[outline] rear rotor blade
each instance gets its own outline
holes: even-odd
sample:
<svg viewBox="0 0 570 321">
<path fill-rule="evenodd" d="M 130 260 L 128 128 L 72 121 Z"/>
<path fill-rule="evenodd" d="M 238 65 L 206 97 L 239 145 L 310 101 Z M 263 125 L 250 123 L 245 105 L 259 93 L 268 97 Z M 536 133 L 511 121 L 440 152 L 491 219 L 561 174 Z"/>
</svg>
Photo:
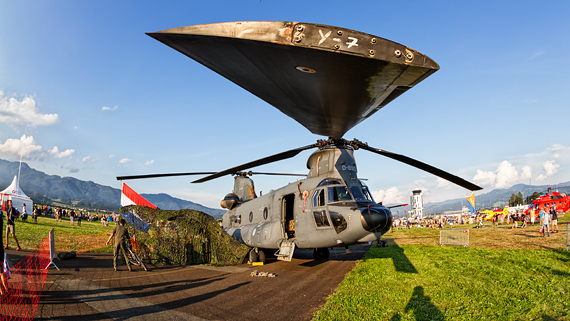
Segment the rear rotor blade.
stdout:
<svg viewBox="0 0 570 321">
<path fill-rule="evenodd" d="M 472 191 L 481 190 L 482 188 L 459 177 L 427 164 L 403 155 L 397 154 L 387 151 L 371 147 L 366 144 L 357 141 L 352 143 L 360 148 L 385 156 L 404 163 L 425 171 L 449 181 Z"/>
<path fill-rule="evenodd" d="M 155 174 L 139 175 L 127 176 L 121 176 L 117 177 L 117 180 L 125 180 L 138 179 L 151 178 L 166 177 L 179 176 L 200 175 L 209 175 L 217 173 L 215 172 L 191 172 L 189 173 L 177 173 Z"/>
<path fill-rule="evenodd" d="M 313 148 L 320 146 L 318 142 L 317 144 L 314 144 L 287 151 L 273 155 L 241 165 L 228 169 L 200 179 L 192 182 L 193 183 L 200 183 L 208 181 L 226 175 L 233 174 L 240 171 L 274 162 L 293 157 L 305 150 Z"/>
</svg>

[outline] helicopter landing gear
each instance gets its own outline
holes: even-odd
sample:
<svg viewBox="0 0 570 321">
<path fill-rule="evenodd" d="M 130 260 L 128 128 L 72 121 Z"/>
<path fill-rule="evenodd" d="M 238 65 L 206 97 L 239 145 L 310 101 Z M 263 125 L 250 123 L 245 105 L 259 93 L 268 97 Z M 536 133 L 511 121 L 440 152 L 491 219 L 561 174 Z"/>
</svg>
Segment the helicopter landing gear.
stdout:
<svg viewBox="0 0 570 321">
<path fill-rule="evenodd" d="M 249 260 L 250 264 L 256 262 L 266 263 L 265 262 L 265 253 L 257 248 L 253 248 L 249 253 Z"/>
<path fill-rule="evenodd" d="M 329 258 L 329 252 L 328 248 L 316 248 L 318 249 L 314 249 L 313 254 L 314 259 L 317 260 L 325 260 Z"/>
</svg>

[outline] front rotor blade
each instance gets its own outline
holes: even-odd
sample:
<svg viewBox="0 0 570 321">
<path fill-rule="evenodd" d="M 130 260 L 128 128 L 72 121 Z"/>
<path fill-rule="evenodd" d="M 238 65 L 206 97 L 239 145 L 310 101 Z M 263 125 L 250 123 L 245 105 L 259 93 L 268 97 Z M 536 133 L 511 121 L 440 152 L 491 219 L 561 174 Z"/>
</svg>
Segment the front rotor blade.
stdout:
<svg viewBox="0 0 570 321">
<path fill-rule="evenodd" d="M 362 143 L 358 143 L 357 146 L 360 148 L 385 156 L 404 163 L 425 171 L 449 181 L 472 191 L 481 190 L 482 188 L 459 177 L 427 164 L 403 155 L 397 154 L 387 151 L 379 149 L 374 148 Z"/>
<path fill-rule="evenodd" d="M 179 176 L 200 175 L 209 175 L 217 173 L 215 172 L 191 172 L 189 173 L 177 173 L 155 174 L 139 175 L 127 176 L 121 176 L 117 177 L 117 180 L 125 180 L 138 179 L 151 178 L 164 177 Z"/>
<path fill-rule="evenodd" d="M 300 153 L 302 151 L 320 146 L 318 143 L 287 151 L 257 160 L 244 164 L 225 170 L 192 182 L 193 183 L 201 183 L 207 181 L 226 175 L 233 174 L 240 171 L 274 162 L 293 157 Z"/>
</svg>

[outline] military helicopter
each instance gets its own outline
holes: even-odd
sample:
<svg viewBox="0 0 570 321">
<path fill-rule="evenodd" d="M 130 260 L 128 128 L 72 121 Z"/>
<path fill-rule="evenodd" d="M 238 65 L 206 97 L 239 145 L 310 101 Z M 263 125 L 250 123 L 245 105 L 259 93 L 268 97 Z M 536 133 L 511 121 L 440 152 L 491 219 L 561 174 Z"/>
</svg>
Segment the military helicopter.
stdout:
<svg viewBox="0 0 570 321">
<path fill-rule="evenodd" d="M 235 175 L 234 189 L 221 200 L 221 206 L 227 210 L 222 219 L 222 226 L 232 237 L 252 248 L 249 257 L 250 262 L 265 261 L 264 250 L 276 250 L 277 259 L 290 261 L 295 248 L 313 249 L 314 259 L 326 259 L 330 256 L 328 248 L 378 240 L 392 225 L 392 216 L 390 209 L 374 201 L 368 187 L 358 178 L 354 150 L 363 149 L 405 163 L 438 176 L 470 190 L 478 190 L 482 188 L 461 178 L 409 157 L 372 147 L 356 139 L 347 141 L 342 136 L 350 129 L 439 69 L 438 64 L 428 57 L 403 45 L 375 36 L 352 30 L 319 24 L 292 22 L 249 21 L 219 23 L 189 26 L 159 31 L 148 35 L 204 65 L 252 93 L 303 125 L 312 133 L 329 137 L 306 146 L 286 151 L 218 172 L 154 174 L 116 177 L 120 180 L 187 175 L 209 175 L 192 182 L 201 183 L 227 175 Z M 256 194 L 251 174 L 283 175 L 279 173 L 256 173 L 245 171 L 255 167 L 290 158 L 308 149 L 316 149 L 307 160 L 308 175 L 304 178 L 261 196 Z"/>
</svg>

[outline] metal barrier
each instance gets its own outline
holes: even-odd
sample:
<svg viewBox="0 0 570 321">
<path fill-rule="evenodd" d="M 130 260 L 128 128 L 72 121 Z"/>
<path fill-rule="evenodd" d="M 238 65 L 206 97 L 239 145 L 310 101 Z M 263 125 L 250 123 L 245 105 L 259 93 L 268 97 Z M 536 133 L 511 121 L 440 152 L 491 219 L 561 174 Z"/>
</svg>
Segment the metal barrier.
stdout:
<svg viewBox="0 0 570 321">
<path fill-rule="evenodd" d="M 444 229 L 440 230 L 440 246 L 447 245 L 456 245 L 466 247 L 469 245 L 469 229 L 457 229 L 450 228 L 452 229 Z"/>
</svg>

